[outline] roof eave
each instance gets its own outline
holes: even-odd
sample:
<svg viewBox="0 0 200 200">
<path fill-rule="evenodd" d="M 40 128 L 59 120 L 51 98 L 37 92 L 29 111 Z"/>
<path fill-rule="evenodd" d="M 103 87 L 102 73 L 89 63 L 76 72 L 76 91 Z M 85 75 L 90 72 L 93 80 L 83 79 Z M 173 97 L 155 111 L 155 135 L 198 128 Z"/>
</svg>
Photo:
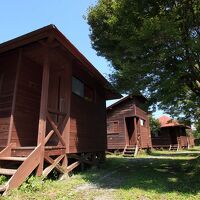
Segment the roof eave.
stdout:
<svg viewBox="0 0 200 200">
<path fill-rule="evenodd" d="M 50 35 L 54 37 L 59 42 L 74 56 L 95 76 L 97 80 L 101 82 L 106 91 L 106 99 L 114 99 L 119 98 L 122 96 L 118 93 L 117 93 L 110 83 L 104 78 L 101 74 L 80 52 L 62 33 L 58 30 L 56 26 L 52 24 L 37 30 L 31 32 L 11 40 L 0 44 L 0 54 L 14 49 L 18 48 L 45 38 L 48 38 Z M 109 88 L 109 89 L 106 88 L 110 87 Z"/>
</svg>

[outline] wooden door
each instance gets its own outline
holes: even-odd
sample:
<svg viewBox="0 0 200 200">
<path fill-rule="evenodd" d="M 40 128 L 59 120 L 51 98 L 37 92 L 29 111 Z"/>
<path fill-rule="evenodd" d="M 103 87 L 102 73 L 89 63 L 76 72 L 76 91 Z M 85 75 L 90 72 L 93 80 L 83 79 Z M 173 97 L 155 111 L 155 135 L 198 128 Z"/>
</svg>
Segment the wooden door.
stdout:
<svg viewBox="0 0 200 200">
<path fill-rule="evenodd" d="M 129 145 L 134 145 L 136 144 L 135 135 L 135 130 L 134 121 L 134 117 L 126 117 L 125 119 L 126 125 L 126 129 L 128 137 L 129 143 Z"/>
</svg>

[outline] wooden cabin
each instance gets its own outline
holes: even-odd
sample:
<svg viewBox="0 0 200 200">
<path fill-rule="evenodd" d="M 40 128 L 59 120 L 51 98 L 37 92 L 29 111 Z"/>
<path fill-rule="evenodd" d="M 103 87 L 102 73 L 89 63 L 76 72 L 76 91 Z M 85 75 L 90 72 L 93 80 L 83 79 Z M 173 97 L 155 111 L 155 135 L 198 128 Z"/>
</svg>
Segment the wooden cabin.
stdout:
<svg viewBox="0 0 200 200">
<path fill-rule="evenodd" d="M 116 150 L 123 151 L 123 155 L 132 155 L 137 154 L 138 149 L 146 149 L 151 147 L 151 137 L 149 125 L 149 120 L 147 110 L 145 107 L 145 102 L 147 101 L 145 97 L 141 95 L 130 95 L 126 97 L 111 105 L 107 109 L 107 145 L 108 151 L 114 151 Z"/>
<path fill-rule="evenodd" d="M 154 148 L 169 148 L 169 150 L 177 150 L 180 148 L 186 148 L 193 147 L 194 145 L 194 136 L 193 138 L 191 127 L 187 126 L 184 124 L 179 123 L 178 121 L 171 118 L 167 116 L 162 116 L 158 119 L 160 123 L 160 130 L 157 134 L 157 135 L 152 136 L 152 144 Z"/>
<path fill-rule="evenodd" d="M 16 188 L 35 170 L 37 177 L 42 175 L 45 177 L 54 169 L 63 174 L 68 173 L 77 166 L 82 163 L 94 164 L 103 156 L 106 149 L 106 100 L 122 97 L 121 95 L 115 92 L 109 83 L 94 67 L 66 38 L 54 25 L 50 25 L 17 38 L 4 43 L 0 44 L 0 146 L 1 150 L 0 155 L 0 174 L 12 176 L 9 180 L 0 190 L 5 192 L 9 189 Z"/>
</svg>

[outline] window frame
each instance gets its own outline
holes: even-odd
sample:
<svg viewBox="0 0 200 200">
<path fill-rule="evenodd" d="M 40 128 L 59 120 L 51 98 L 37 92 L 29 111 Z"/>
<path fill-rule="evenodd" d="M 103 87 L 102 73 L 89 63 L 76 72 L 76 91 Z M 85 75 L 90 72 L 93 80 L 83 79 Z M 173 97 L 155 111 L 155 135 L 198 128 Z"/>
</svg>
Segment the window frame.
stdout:
<svg viewBox="0 0 200 200">
<path fill-rule="evenodd" d="M 119 120 L 115 120 L 111 121 L 108 121 L 107 124 L 107 133 L 110 134 L 118 134 L 119 132 Z M 113 124 L 112 129 L 113 130 L 109 130 L 108 127 L 109 124 Z M 117 123 L 117 127 L 115 131 L 115 129 L 114 124 Z"/>
<path fill-rule="evenodd" d="M 145 127 L 146 127 L 146 120 L 140 118 L 140 126 Z"/>
<path fill-rule="evenodd" d="M 96 94 L 95 89 L 91 87 L 83 81 L 81 79 L 77 78 L 77 76 L 72 75 L 72 88 L 71 86 L 72 93 L 81 98 L 87 101 L 88 102 L 95 102 L 96 100 Z M 83 86 L 83 95 L 81 95 L 77 93 L 73 90 L 73 79 L 78 80 Z M 88 98 L 85 94 L 86 94 L 86 88 L 90 90 L 91 90 L 92 96 L 92 98 Z"/>
</svg>

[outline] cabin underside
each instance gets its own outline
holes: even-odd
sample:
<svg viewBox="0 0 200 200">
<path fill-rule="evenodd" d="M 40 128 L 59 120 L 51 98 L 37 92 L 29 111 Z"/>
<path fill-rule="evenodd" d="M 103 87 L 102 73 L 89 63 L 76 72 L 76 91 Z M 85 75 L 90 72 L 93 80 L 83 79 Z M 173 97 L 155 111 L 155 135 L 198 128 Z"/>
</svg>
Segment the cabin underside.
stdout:
<svg viewBox="0 0 200 200">
<path fill-rule="evenodd" d="M 90 102 L 82 103 L 82 107 L 78 108 L 83 100 L 73 95 L 71 90 L 72 86 L 72 76 L 75 71 L 79 71 L 77 66 L 82 67 L 67 51 L 63 49 L 57 41 L 51 38 L 48 38 L 5 53 L 0 56 L 0 154 L 0 173 L 11 177 L 7 183 L 0 190 L 4 192 L 10 189 L 18 187 L 34 170 L 36 175 L 46 177 L 54 169 L 63 174 L 68 173 L 79 165 L 88 164 L 95 164 L 104 159 L 104 155 L 106 144 L 106 128 L 103 124 L 95 130 L 95 124 L 88 126 L 86 122 L 82 123 L 83 119 L 78 119 L 79 114 L 84 119 L 91 120 L 85 117 L 88 113 L 95 123 L 97 117 L 93 117 L 100 110 L 99 120 L 103 121 L 100 123 L 106 123 L 105 108 L 105 97 L 104 93 L 95 95 L 95 104 L 91 106 Z M 91 127 L 91 131 L 97 135 L 92 136 L 91 132 L 87 132 L 87 128 Z M 89 76 L 85 71 L 81 71 L 81 76 Z M 92 113 L 81 112 L 85 108 Z"/>
</svg>

